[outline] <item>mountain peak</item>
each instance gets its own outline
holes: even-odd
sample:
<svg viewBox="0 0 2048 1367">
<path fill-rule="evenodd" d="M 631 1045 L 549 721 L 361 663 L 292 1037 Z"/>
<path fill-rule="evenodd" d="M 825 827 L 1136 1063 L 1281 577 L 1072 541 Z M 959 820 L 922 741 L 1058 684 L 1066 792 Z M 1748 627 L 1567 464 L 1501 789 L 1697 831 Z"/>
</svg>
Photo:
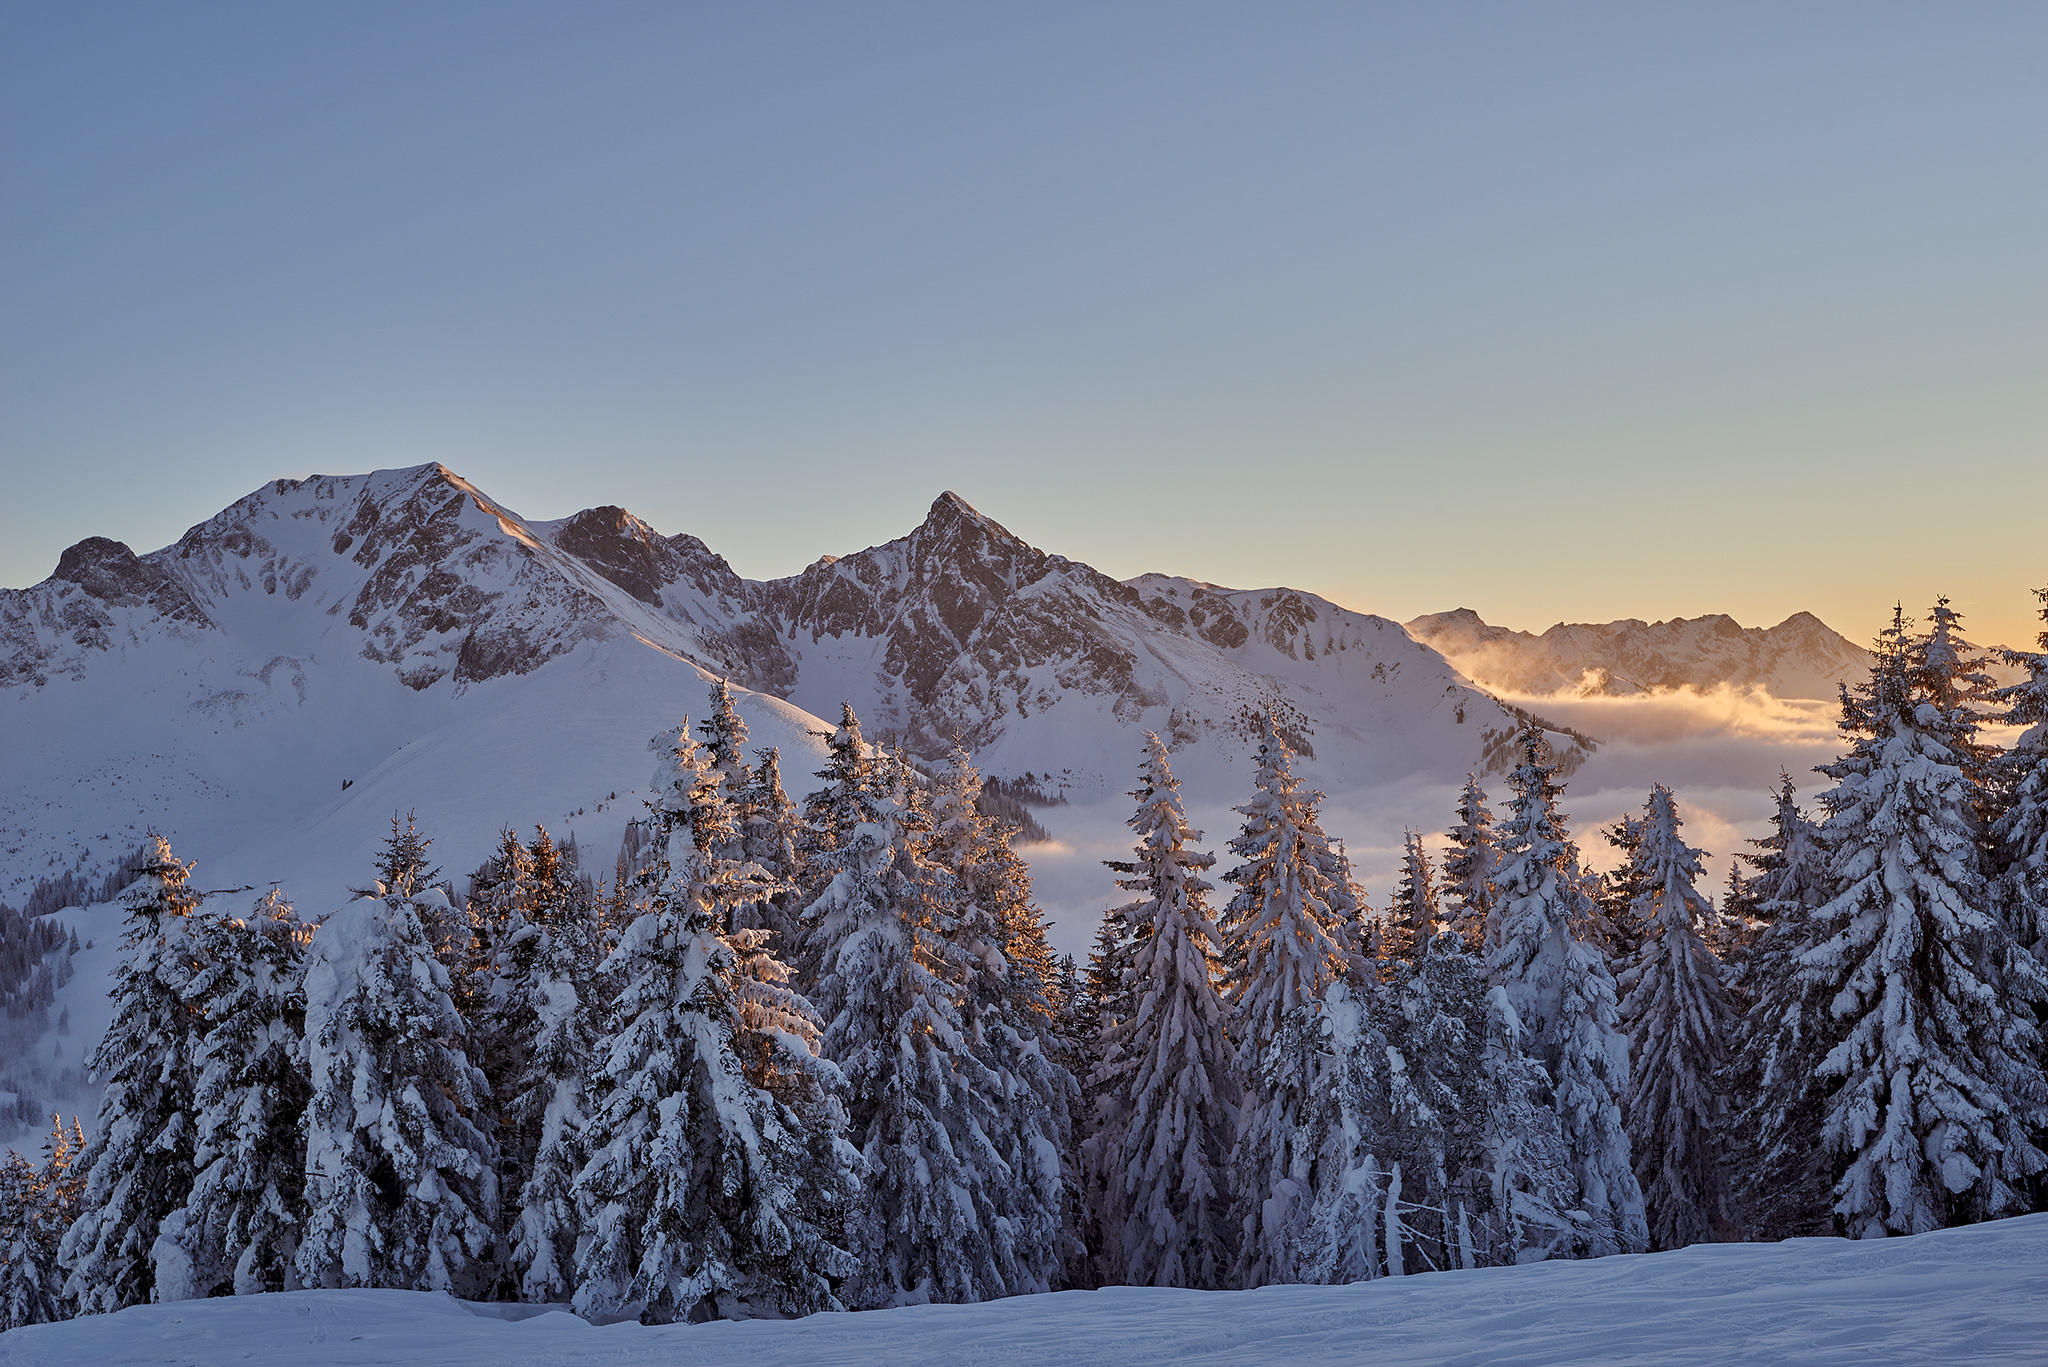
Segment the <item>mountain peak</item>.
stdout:
<svg viewBox="0 0 2048 1367">
<path fill-rule="evenodd" d="M 921 526 L 925 528 L 943 528 L 961 526 L 976 527 L 1009 536 L 1007 532 L 957 493 L 947 490 L 934 499 Z"/>
</svg>

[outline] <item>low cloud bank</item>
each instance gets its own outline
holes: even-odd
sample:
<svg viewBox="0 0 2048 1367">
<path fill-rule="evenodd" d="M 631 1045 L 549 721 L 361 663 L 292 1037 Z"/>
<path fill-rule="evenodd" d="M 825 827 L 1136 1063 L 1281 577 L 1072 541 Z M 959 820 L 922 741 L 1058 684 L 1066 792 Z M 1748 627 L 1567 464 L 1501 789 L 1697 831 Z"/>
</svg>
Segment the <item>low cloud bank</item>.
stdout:
<svg viewBox="0 0 2048 1367">
<path fill-rule="evenodd" d="M 1673 788 L 1688 839 L 1711 854 L 1703 888 L 1718 899 L 1731 856 L 1767 830 L 1780 770 L 1790 773 L 1805 804 L 1828 782 L 1812 769 L 1838 755 L 1837 703 L 1776 697 L 1762 689 L 1725 686 L 1710 690 L 1678 689 L 1626 696 L 1503 695 L 1508 700 L 1601 740 L 1601 746 L 1568 781 L 1561 804 L 1589 865 L 1610 869 L 1615 853 L 1599 835 L 1600 828 L 1641 809 L 1652 784 Z M 1101 860 L 1127 857 L 1130 798 L 1120 795 L 1039 812 L 1055 840 L 1024 848 L 1042 902 L 1054 922 L 1055 946 L 1084 960 L 1103 910 L 1123 898 Z M 1408 782 L 1329 793 L 1324 808 L 1325 827 L 1344 840 L 1365 891 L 1375 907 L 1387 905 L 1398 871 L 1403 832 L 1413 826 L 1439 851 L 1457 797 L 1456 786 Z M 1248 795 L 1187 791 L 1190 819 L 1205 833 L 1201 847 L 1218 855 L 1217 874 L 1231 862 L 1226 846 L 1241 820 L 1229 805 Z M 1498 813 L 1508 799 L 1504 775 L 1485 779 L 1490 801 Z"/>
</svg>

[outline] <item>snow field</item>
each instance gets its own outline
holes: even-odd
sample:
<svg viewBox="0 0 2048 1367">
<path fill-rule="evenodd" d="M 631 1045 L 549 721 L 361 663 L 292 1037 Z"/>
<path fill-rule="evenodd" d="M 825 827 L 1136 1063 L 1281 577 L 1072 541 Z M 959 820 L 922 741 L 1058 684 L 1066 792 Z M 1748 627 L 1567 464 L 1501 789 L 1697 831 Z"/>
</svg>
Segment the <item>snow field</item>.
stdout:
<svg viewBox="0 0 2048 1367">
<path fill-rule="evenodd" d="M 689 1326 L 590 1325 L 560 1310 L 472 1304 L 430 1294 L 392 1291 L 299 1292 L 144 1307 L 0 1334 L 0 1367 L 81 1367 L 288 1362 L 297 1367 L 432 1363 L 447 1367 L 598 1367 L 681 1362 L 776 1367 L 1058 1364 L 1085 1367 L 1151 1363 L 1519 1367 L 1673 1367 L 1678 1364 L 2040 1364 L 2048 1350 L 2048 1214 L 1889 1240 L 1802 1239 L 1771 1245 L 1706 1245 L 1669 1253 L 1393 1278 L 1341 1287 L 1278 1286 L 1238 1293 L 1127 1288 L 1024 1297 L 972 1306 L 935 1306 Z"/>
</svg>

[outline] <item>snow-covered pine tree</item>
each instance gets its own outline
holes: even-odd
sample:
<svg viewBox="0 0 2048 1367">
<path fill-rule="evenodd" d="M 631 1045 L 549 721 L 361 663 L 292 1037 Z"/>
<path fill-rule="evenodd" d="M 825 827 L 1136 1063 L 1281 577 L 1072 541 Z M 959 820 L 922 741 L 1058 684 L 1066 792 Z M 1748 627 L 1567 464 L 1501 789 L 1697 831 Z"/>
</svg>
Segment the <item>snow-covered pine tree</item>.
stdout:
<svg viewBox="0 0 2048 1367">
<path fill-rule="evenodd" d="M 1715 907 L 1705 937 L 1709 949 L 1724 966 L 1724 977 L 1732 982 L 1739 978 L 1762 930 L 1762 921 L 1757 913 L 1749 879 L 1743 874 L 1741 858 L 1731 858 L 1719 905 Z"/>
<path fill-rule="evenodd" d="M 1406 1271 L 1475 1266 L 1478 1254 L 1471 1241 L 1472 1215 L 1486 1208 L 1473 1200 L 1472 1179 L 1479 1167 L 1477 1086 L 1487 1027 L 1484 970 L 1453 932 L 1438 936 L 1410 921 L 1405 930 L 1410 937 L 1391 983 L 1387 1069 L 1389 1122 L 1382 1156 L 1401 1173 L 1399 1188 L 1390 1187 L 1382 1224 L 1388 1243 L 1389 1265 Z M 1396 907 L 1413 915 L 1415 903 L 1397 899 Z"/>
<path fill-rule="evenodd" d="M 1734 1107 L 1733 1195 L 1746 1236 L 1765 1240 L 1830 1232 L 1830 1164 L 1819 1144 L 1824 1090 L 1817 1069 L 1843 1033 L 1830 1008 L 1830 996 L 1799 972 L 1799 958 L 1822 937 L 1814 913 L 1831 898 L 1821 829 L 1798 805 L 1791 777 L 1781 774 L 1770 832 L 1753 842 L 1757 852 L 1738 856 L 1754 870 L 1744 884 L 1746 916 L 1758 927 L 1735 982 L 1744 1013 L 1737 1024 L 1725 1091 Z"/>
<path fill-rule="evenodd" d="M 1556 1115 L 1540 1103 L 1549 1081 L 1541 1066 L 1522 1050 L 1520 1026 L 1499 990 L 1488 990 L 1484 965 L 1452 930 L 1427 941 L 1421 954 L 1396 969 L 1387 1016 L 1386 1119 L 1380 1159 L 1401 1169 L 1398 1197 L 1390 1182 L 1381 1222 L 1390 1267 L 1411 1271 L 1511 1263 L 1573 1248 L 1571 1181 Z"/>
<path fill-rule="evenodd" d="M 1633 963 L 1649 928 L 1638 922 L 1637 911 L 1652 878 L 1641 857 L 1645 837 L 1644 818 L 1624 812 L 1611 827 L 1601 830 L 1602 838 L 1618 853 L 1614 870 L 1596 880 L 1593 903 L 1611 969 L 1618 975 Z"/>
<path fill-rule="evenodd" d="M 2021 1212 L 2028 1187 L 2048 1164 L 2033 1138 L 2048 1127 L 2048 1085 L 2042 1078 L 2035 1010 L 2047 989 L 2033 956 L 2014 952 L 2010 928 L 1993 910 L 1984 867 L 1982 705 L 1972 662 L 1956 648 L 1955 614 L 1942 602 L 1927 636 L 1911 636 L 1900 613 L 1878 640 L 1871 680 L 1844 698 L 1843 730 L 1850 752 L 1824 769 L 1836 786 L 1822 796 L 1835 897 L 1814 914 L 1824 937 L 1800 956 L 1801 973 L 1827 996 L 1847 1032 L 1818 1068 L 1829 1092 L 1822 1139 L 1837 1161 L 1834 1208 L 1839 1227 L 1854 1237 L 1910 1233 Z"/>
<path fill-rule="evenodd" d="M 864 740 L 860 723 L 850 703 L 843 703 L 841 724 L 824 739 L 828 750 L 826 766 L 814 775 L 824 782 L 805 799 L 802 858 L 814 886 L 804 889 L 807 898 L 832 879 L 844 863 L 838 853 L 848 844 L 857 828 L 873 820 L 877 797 L 879 760 Z"/>
<path fill-rule="evenodd" d="M 1510 1265 L 1573 1252 L 1581 1233 L 1573 1217 L 1577 1187 L 1559 1118 L 1547 1101 L 1552 1085 L 1543 1064 L 1527 1052 L 1525 1031 L 1503 988 L 1496 986 L 1486 991 L 1486 1037 L 1480 1056 L 1477 1096 L 1472 1104 L 1479 1132 L 1476 1143 L 1480 1161 L 1458 1181 L 1485 1211 L 1473 1220 L 1469 1244 L 1479 1265 Z"/>
<path fill-rule="evenodd" d="M 68 1272 L 66 1293 L 84 1313 L 104 1313 L 152 1300 L 156 1291 L 156 1268 L 150 1253 L 162 1226 L 185 1207 L 193 1185 L 194 1099 L 202 1024 L 186 1000 L 197 969 L 193 916 L 201 898 L 189 885 L 190 865 L 178 861 L 163 837 L 154 836 L 136 886 L 127 895 L 124 955 L 113 984 L 114 1018 L 91 1060 L 92 1073 L 105 1083 L 96 1128 L 77 1163 L 83 1182 L 80 1216 L 63 1237 L 59 1259 Z"/>
<path fill-rule="evenodd" d="M 638 893 L 640 910 L 604 967 L 621 985 L 613 1032 L 603 1046 L 585 1142 L 592 1155 L 576 1181 L 574 1198 L 588 1213 L 587 1235 L 577 1247 L 575 1308 L 584 1315 L 655 1322 L 804 1314 L 840 1306 L 834 1285 L 853 1269 L 836 1229 L 848 1189 L 847 1162 L 815 1127 L 829 1112 L 829 1070 L 819 1066 L 806 1040 L 781 1033 L 753 1040 L 744 957 L 758 947 L 759 933 L 731 929 L 733 909 L 773 891 L 762 869 L 721 856 L 738 841 L 732 805 L 686 722 L 653 739 L 658 760 L 650 805 L 662 836 L 660 858 Z M 772 1088 L 742 1063 L 757 1043 L 770 1054 L 782 1088 Z"/>
<path fill-rule="evenodd" d="M 1224 992 L 1235 1053 L 1235 1075 L 1249 1077 L 1262 1070 L 1287 1018 L 1298 1011 L 1320 1009 L 1325 989 L 1352 968 L 1353 952 L 1344 935 L 1346 890 L 1335 889 L 1309 853 L 1328 844 L 1316 820 L 1313 794 L 1304 793 L 1293 773 L 1291 753 L 1270 713 L 1262 716 L 1251 801 L 1237 809 L 1247 820 L 1229 846 L 1241 862 L 1224 875 L 1237 890 L 1223 915 Z M 1238 1227 L 1234 1281 L 1243 1285 L 1262 1285 L 1296 1260 L 1300 1223 L 1291 1205 L 1300 1188 L 1294 1172 L 1299 1142 L 1301 1090 L 1285 1086 L 1250 1098 L 1239 1112 L 1231 1158 Z M 1272 1065 L 1297 1080 L 1310 1075 L 1308 1059 Z"/>
<path fill-rule="evenodd" d="M 1628 919 L 1644 933 L 1641 948 L 1621 979 L 1623 1025 L 1629 1035 L 1631 1059 L 1627 1125 L 1653 1247 L 1668 1250 L 1714 1239 L 1724 1232 L 1728 1219 L 1721 1174 L 1721 1138 L 1726 1111 L 1718 1076 L 1724 1062 L 1733 1011 L 1720 966 L 1708 949 L 1702 934 L 1713 911 L 1694 883 L 1703 871 L 1703 854 L 1685 842 L 1672 793 L 1658 784 L 1646 803 L 1632 860 L 1636 875 L 1635 899 Z"/>
<path fill-rule="evenodd" d="M 1270 1220 L 1276 1253 L 1262 1271 L 1268 1282 L 1338 1284 L 1366 1280 L 1383 1274 L 1382 1240 L 1389 1168 L 1382 1155 L 1392 1129 L 1388 1046 L 1382 990 L 1375 978 L 1350 977 L 1330 983 L 1318 1008 L 1291 1013 L 1245 1085 L 1248 1092 L 1268 1098 L 1299 1117 L 1299 1126 L 1279 1160 L 1274 1187 L 1282 1192 L 1291 1229 Z"/>
<path fill-rule="evenodd" d="M 2008 665 L 2025 671 L 2025 677 L 1990 694 L 1990 700 L 2002 708 L 2001 721 L 2026 729 L 1997 762 L 1998 808 L 1991 831 L 1998 907 L 2017 942 L 2048 962 L 2048 629 L 2038 636 L 2039 653 L 2008 649 L 2003 657 Z M 2036 591 L 2044 624 L 2048 622 L 2048 587 Z"/>
<path fill-rule="evenodd" d="M 1059 1060 L 1049 974 L 1052 956 L 1026 867 L 1010 847 L 1008 830 L 980 811 L 982 778 L 965 749 L 956 742 L 947 765 L 936 775 L 931 791 L 933 829 L 927 856 L 951 875 L 956 894 L 948 934 L 958 948 L 966 977 L 960 997 L 965 1036 L 995 1085 L 987 1103 L 996 1121 L 992 1135 L 1008 1180 L 993 1184 L 992 1243 L 1006 1283 L 1014 1294 L 1047 1291 L 1064 1284 L 1068 1268 L 1080 1259 L 1070 1220 L 1080 1185 L 1062 1157 L 1071 1151 L 1078 1086 Z"/>
<path fill-rule="evenodd" d="M 1200 835 L 1189 827 L 1163 743 L 1148 732 L 1131 826 L 1137 837 L 1134 859 L 1108 862 L 1121 887 L 1137 895 L 1116 913 L 1137 933 L 1131 968 L 1132 1015 L 1109 1026 L 1097 1086 L 1123 1088 L 1121 1113 L 1096 1131 L 1107 1181 L 1103 1215 L 1105 1280 L 1113 1283 L 1210 1288 L 1225 1285 L 1235 1253 L 1224 1173 L 1234 1124 L 1234 1083 L 1228 1057 L 1217 931 L 1204 897 L 1210 885 L 1199 876 L 1214 859 L 1189 847 Z"/>
<path fill-rule="evenodd" d="M 1510 778 L 1514 796 L 1498 834 L 1497 902 L 1488 940 L 1496 946 L 1488 960 L 1488 973 L 1527 1032 L 1529 1050 L 1543 1063 L 1552 1083 L 1550 1103 L 1557 1112 L 1577 1188 L 1574 1203 L 1586 1219 L 1580 1250 L 1591 1256 L 1643 1250 L 1647 1243 L 1646 1219 L 1621 1110 L 1628 1086 L 1627 1040 L 1619 1025 L 1616 989 L 1602 947 L 1587 938 L 1593 913 L 1576 854 L 1555 804 L 1560 791 L 1540 728 L 1530 724 L 1520 736 L 1524 759 Z"/>
<path fill-rule="evenodd" d="M 158 1300 L 290 1289 L 292 1260 L 306 1212 L 304 1198 L 305 1142 L 302 1126 L 310 1090 L 300 1049 L 304 1034 L 302 958 L 311 929 L 299 920 L 290 902 L 274 887 L 257 901 L 248 915 L 204 918 L 196 925 L 200 968 L 188 990 L 188 1001 L 206 1022 L 197 1060 L 195 1181 L 180 1218 L 166 1222 L 155 1249 Z"/>
<path fill-rule="evenodd" d="M 826 1022 L 822 1051 L 846 1073 L 849 1138 L 865 1157 L 868 1198 L 857 1241 L 864 1275 L 858 1302 L 869 1305 L 932 1301 L 971 1302 L 1009 1293 L 998 1229 L 989 1228 L 1006 1172 L 994 1137 L 997 1080 L 972 1045 L 961 1009 L 970 974 L 951 922 L 962 895 L 953 875 L 930 859 L 931 814 L 906 763 L 886 758 L 830 781 L 838 791 L 829 801 L 852 819 L 829 858 L 837 870 L 804 918 L 819 968 L 814 997 Z M 850 710 L 835 742 L 834 772 L 859 739 Z"/>
<path fill-rule="evenodd" d="M 450 971 L 458 1006 L 481 1027 L 475 1058 L 497 1084 L 503 1074 L 492 1055 L 499 1042 L 495 1039 L 490 1018 L 502 1006 L 501 993 L 508 943 L 529 920 L 537 894 L 532 855 L 515 830 L 507 827 L 500 831 L 498 847 L 473 876 L 463 908 L 468 932 L 467 952 L 459 968 Z"/>
<path fill-rule="evenodd" d="M 711 685 L 707 716 L 697 726 L 710 769 L 720 776 L 727 801 L 735 805 L 735 842 L 743 835 L 745 814 L 739 805 L 751 785 L 752 771 L 745 758 L 748 729 L 735 708 L 729 683 L 721 677 Z M 740 853 L 737 843 L 720 852 L 722 858 L 737 859 Z"/>
<path fill-rule="evenodd" d="M 585 1141 L 589 1072 L 602 1040 L 608 998 L 596 966 L 600 960 L 599 924 L 588 908 L 553 907 L 542 901 L 514 960 L 522 963 L 515 990 L 531 1007 L 532 1030 L 520 1052 L 520 1069 L 512 1095 L 499 1095 L 501 1123 L 521 1144 L 519 1161 L 511 1167 L 518 1186 L 506 1189 L 513 1214 L 506 1243 L 506 1279 L 520 1300 L 545 1303 L 567 1301 L 573 1293 L 574 1253 L 586 1220 L 573 1186 L 589 1155 Z M 528 1124 L 532 1126 L 531 1149 L 525 1148 Z"/>
<path fill-rule="evenodd" d="M 1409 962 L 1419 959 L 1443 926 L 1433 869 L 1418 834 L 1410 829 L 1405 833 L 1402 872 L 1390 905 L 1383 942 L 1385 956 Z"/>
<path fill-rule="evenodd" d="M 469 1056 L 467 1028 L 451 994 L 449 969 L 437 952 L 426 923 L 453 924 L 456 912 L 444 894 L 408 875 L 405 851 L 418 835 L 396 827 L 378 866 L 398 881 L 380 884 L 326 918 L 305 950 L 305 1044 L 311 1092 L 305 1119 L 308 1216 L 292 1263 L 298 1283 L 306 1288 L 377 1287 L 482 1295 L 494 1284 L 493 1235 L 499 1199 L 495 1147 L 486 1123 L 492 1103 L 488 1081 Z"/>
<path fill-rule="evenodd" d="M 1139 941 L 1133 929 L 1114 908 L 1104 910 L 1080 988 L 1068 1009 L 1069 1027 L 1081 1096 L 1074 1149 L 1080 1181 L 1078 1224 L 1087 1259 L 1085 1283 L 1098 1285 L 1112 1261 L 1103 1222 L 1117 1141 L 1129 1113 L 1129 1094 L 1125 1081 L 1131 1063 L 1112 1047 L 1120 1028 L 1136 1012 L 1132 965 Z"/>
<path fill-rule="evenodd" d="M 1486 948 L 1485 937 L 1494 898 L 1493 878 L 1497 862 L 1492 817 L 1476 772 L 1468 773 L 1455 813 L 1456 819 L 1448 835 L 1450 846 L 1442 861 L 1442 885 L 1449 922 L 1476 954 Z"/>
<path fill-rule="evenodd" d="M 808 880 L 800 852 L 804 836 L 803 822 L 781 781 L 779 749 L 770 748 L 762 754 L 740 799 L 741 859 L 759 865 L 788 890 L 743 910 L 742 925 L 771 932 L 770 945 L 780 957 L 792 956 L 800 936 L 797 917 L 799 888 Z"/>
<path fill-rule="evenodd" d="M 52 1132 L 45 1146 L 44 1162 L 39 1168 L 12 1150 L 0 1171 L 0 1332 L 23 1325 L 56 1322 L 74 1314 L 75 1305 L 65 1291 L 65 1277 L 57 1259 L 60 1239 L 79 1214 L 81 1182 L 74 1160 L 86 1147 L 76 1119 L 68 1132 L 59 1117 L 53 1116 Z"/>
</svg>

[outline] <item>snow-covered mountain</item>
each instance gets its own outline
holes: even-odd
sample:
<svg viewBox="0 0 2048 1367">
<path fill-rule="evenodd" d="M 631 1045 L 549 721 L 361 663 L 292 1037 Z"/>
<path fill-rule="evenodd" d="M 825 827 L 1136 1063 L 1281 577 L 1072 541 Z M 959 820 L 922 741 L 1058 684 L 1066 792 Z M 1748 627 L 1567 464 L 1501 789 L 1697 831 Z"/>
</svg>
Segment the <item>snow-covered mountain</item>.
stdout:
<svg viewBox="0 0 2048 1367">
<path fill-rule="evenodd" d="M 1436 649 L 1481 686 L 1514 695 L 1627 695 L 1674 688 L 1759 687 L 1780 698 L 1834 699 L 1839 681 L 1853 681 L 1868 673 L 1870 653 L 1837 633 L 1809 612 L 1798 612 L 1772 628 L 1746 628 L 1722 614 L 1653 622 L 1630 619 L 1600 624 L 1556 624 L 1539 635 L 1488 624 L 1469 608 L 1418 617 L 1405 624 L 1412 636 Z"/>
<path fill-rule="evenodd" d="M 391 811 L 417 807 L 451 868 L 469 868 L 502 822 L 548 821 L 607 858 L 646 771 L 645 737 L 701 703 L 708 678 L 730 676 L 758 745 L 781 744 L 797 782 L 811 769 L 812 732 L 850 699 L 874 733 L 930 756 L 961 736 L 992 771 L 1084 794 L 1120 790 L 1142 729 L 1170 733 L 1193 781 L 1237 766 L 1253 711 L 1276 708 L 1329 788 L 1460 775 L 1515 725 L 1512 713 L 1395 623 L 1291 590 L 1235 591 L 1153 574 L 1125 583 L 1027 544 L 949 493 L 909 535 L 769 582 L 744 581 L 696 535 L 662 535 L 620 507 L 596 507 L 556 521 L 527 521 L 438 464 L 362 475 L 275 481 L 149 555 L 97 536 L 66 550 L 54 575 L 30 589 L 0 591 L 0 751 L 9 756 L 0 809 L 0 901 L 65 868 L 100 869 L 154 826 L 201 862 L 205 882 L 285 880 L 312 904 L 360 874 Z"/>
</svg>

